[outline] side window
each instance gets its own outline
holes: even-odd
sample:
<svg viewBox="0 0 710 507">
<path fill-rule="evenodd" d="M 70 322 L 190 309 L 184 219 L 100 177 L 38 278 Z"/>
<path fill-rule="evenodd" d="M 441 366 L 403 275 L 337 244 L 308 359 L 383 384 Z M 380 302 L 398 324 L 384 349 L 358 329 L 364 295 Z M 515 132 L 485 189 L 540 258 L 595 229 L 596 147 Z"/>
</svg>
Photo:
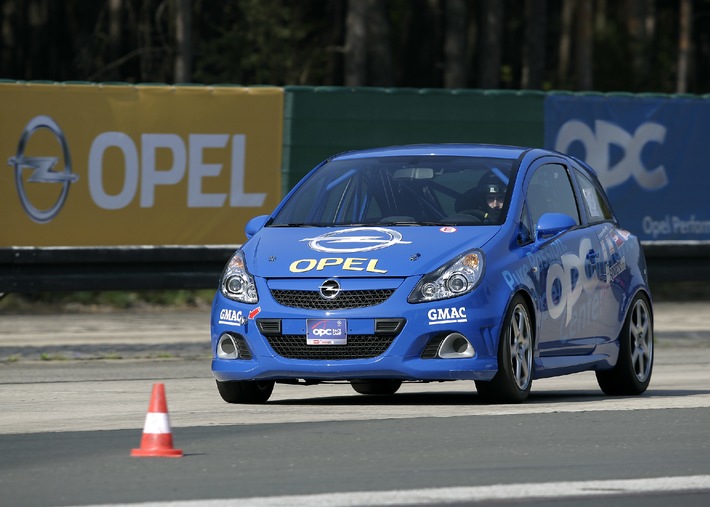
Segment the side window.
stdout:
<svg viewBox="0 0 710 507">
<path fill-rule="evenodd" d="M 546 213 L 553 212 L 566 214 L 574 219 L 576 223 L 580 223 L 579 214 L 574 194 L 567 171 L 564 166 L 556 164 L 546 164 L 537 169 L 530 180 L 527 191 L 527 202 L 534 228 L 536 228 L 540 217 Z"/>
<path fill-rule="evenodd" d="M 582 199 L 584 203 L 590 223 L 595 223 L 613 219 L 613 213 L 600 188 L 581 171 L 575 170 L 582 195 Z"/>
</svg>

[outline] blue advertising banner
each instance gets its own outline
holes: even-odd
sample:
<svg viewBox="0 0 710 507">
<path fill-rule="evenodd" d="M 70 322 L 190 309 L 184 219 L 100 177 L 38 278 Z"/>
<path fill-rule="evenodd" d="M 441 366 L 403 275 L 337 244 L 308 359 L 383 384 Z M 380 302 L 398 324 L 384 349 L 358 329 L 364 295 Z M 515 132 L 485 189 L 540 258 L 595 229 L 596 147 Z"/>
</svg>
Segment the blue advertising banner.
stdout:
<svg viewBox="0 0 710 507">
<path fill-rule="evenodd" d="M 687 98 L 659 98 L 605 95 L 601 96 L 550 94 L 545 99 L 545 146 L 582 159 L 595 169 L 608 194 L 621 225 L 646 241 L 710 240 L 710 161 L 707 144 L 710 140 L 710 100 Z"/>
</svg>

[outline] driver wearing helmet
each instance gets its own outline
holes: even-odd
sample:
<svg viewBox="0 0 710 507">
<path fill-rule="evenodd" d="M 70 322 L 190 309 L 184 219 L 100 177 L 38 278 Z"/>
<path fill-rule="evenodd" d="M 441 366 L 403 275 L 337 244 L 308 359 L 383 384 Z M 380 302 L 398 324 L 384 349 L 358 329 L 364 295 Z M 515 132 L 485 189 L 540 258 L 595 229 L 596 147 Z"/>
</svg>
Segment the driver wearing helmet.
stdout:
<svg viewBox="0 0 710 507">
<path fill-rule="evenodd" d="M 503 187 L 496 183 L 490 183 L 485 185 L 484 189 L 485 197 L 484 216 L 484 220 L 493 221 L 497 221 L 500 214 L 505 196 L 505 191 Z"/>
<path fill-rule="evenodd" d="M 455 208 L 457 212 L 475 217 L 482 223 L 489 224 L 498 224 L 504 204 L 507 189 L 508 177 L 500 171 L 495 172 L 492 170 L 487 173 L 477 182 L 476 186 L 466 191 L 457 198 Z"/>
<path fill-rule="evenodd" d="M 479 205 L 483 216 L 483 223 L 498 223 L 504 204 L 507 182 L 508 184 L 507 176 L 499 170 L 494 168 L 487 172 L 478 184 L 479 191 L 482 195 L 478 198 L 483 200 Z"/>
</svg>

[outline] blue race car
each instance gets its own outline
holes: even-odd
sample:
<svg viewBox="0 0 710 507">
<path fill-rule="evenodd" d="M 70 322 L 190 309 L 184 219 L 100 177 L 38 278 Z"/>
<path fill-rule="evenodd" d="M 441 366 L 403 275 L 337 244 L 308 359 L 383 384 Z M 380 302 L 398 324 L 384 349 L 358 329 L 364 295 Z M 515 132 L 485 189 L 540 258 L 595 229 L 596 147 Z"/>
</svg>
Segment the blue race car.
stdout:
<svg viewBox="0 0 710 507">
<path fill-rule="evenodd" d="M 619 226 L 606 196 L 592 169 L 580 161 L 552 151 L 501 146 L 449 144 L 404 146 L 348 152 L 322 162 L 293 189 L 271 215 L 255 217 L 246 225 L 247 242 L 232 256 L 223 273 L 211 312 L 212 369 L 221 398 L 230 403 L 266 403 L 277 383 L 314 384 L 347 380 L 359 394 L 394 394 L 405 381 L 474 380 L 479 397 L 494 403 L 519 403 L 529 396 L 532 380 L 594 369 L 602 392 L 611 395 L 641 394 L 650 382 L 653 360 L 653 311 L 643 252 L 637 238 Z"/>
</svg>

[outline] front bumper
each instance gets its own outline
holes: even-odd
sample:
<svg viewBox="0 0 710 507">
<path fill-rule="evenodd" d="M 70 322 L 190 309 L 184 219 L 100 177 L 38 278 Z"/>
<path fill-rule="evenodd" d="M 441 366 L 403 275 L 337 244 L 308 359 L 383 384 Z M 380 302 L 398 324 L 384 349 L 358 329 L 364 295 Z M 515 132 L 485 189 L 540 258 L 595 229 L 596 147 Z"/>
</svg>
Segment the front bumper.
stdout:
<svg viewBox="0 0 710 507">
<path fill-rule="evenodd" d="M 271 380 L 306 380 L 315 381 L 389 378 L 405 380 L 491 380 L 497 371 L 497 348 L 501 317 L 504 313 L 504 301 L 499 309 L 487 295 L 491 292 L 480 286 L 471 293 L 461 297 L 431 303 L 411 304 L 402 301 L 398 294 L 408 294 L 416 281 L 405 280 L 392 297 L 380 304 L 364 308 L 337 310 L 310 310 L 283 306 L 274 301 L 264 281 L 258 279 L 260 302 L 254 305 L 236 303 L 217 293 L 213 302 L 211 327 L 212 373 L 218 381 Z M 346 353 L 342 359 L 325 353 L 320 359 L 319 352 L 330 348 L 336 355 L 348 345 L 306 345 L 306 319 L 343 319 L 347 321 L 347 334 L 354 339 L 364 337 L 372 342 L 386 341 L 382 351 L 370 357 L 353 357 Z M 444 359 L 431 356 L 436 343 L 451 333 L 461 333 L 475 349 L 474 357 Z M 225 332 L 237 337 L 248 347 L 247 358 L 223 359 L 217 357 L 218 341 Z M 396 334 L 379 331 L 376 322 L 399 320 L 405 323 Z M 297 352 L 286 358 L 279 343 L 285 339 L 297 343 Z M 302 358 L 301 351 L 314 352 Z M 262 322 L 270 323 L 268 332 Z"/>
</svg>

